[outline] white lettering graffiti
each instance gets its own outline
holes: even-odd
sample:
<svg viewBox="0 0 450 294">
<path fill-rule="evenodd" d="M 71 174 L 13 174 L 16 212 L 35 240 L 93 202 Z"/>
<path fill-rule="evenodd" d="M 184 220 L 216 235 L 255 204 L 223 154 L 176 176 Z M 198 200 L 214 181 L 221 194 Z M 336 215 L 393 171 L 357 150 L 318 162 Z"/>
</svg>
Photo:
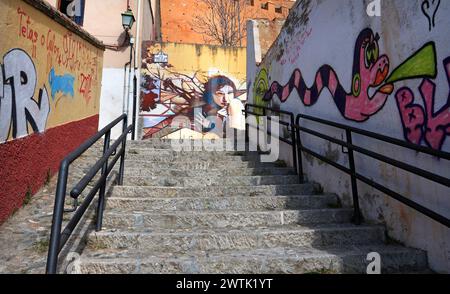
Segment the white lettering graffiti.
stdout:
<svg viewBox="0 0 450 294">
<path fill-rule="evenodd" d="M 3 58 L 3 63 L 0 75 L 0 142 L 4 142 L 8 140 L 11 132 L 13 138 L 20 138 L 28 135 L 28 123 L 34 132 L 43 132 L 45 129 L 50 108 L 48 94 L 45 86 L 39 90 L 39 95 L 36 102 L 33 97 L 36 89 L 37 79 L 36 68 L 30 56 L 24 51 L 20 49 L 13 49 L 6 54 Z"/>
<path fill-rule="evenodd" d="M 367 15 L 371 17 L 380 17 L 381 15 L 381 0 L 374 0 L 368 4 L 366 11 Z"/>
</svg>

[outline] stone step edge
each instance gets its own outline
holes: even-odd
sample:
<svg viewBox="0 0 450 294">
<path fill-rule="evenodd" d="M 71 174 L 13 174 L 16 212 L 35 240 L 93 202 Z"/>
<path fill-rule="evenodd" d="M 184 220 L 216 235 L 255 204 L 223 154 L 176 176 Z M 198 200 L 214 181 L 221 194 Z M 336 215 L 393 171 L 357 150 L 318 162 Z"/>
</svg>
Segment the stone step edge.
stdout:
<svg viewBox="0 0 450 294">
<path fill-rule="evenodd" d="M 158 186 L 140 186 L 124 185 L 120 186 L 116 185 L 115 188 L 125 189 L 129 188 L 130 189 L 137 189 L 135 188 L 144 189 L 196 189 L 200 189 L 204 191 L 205 187 L 180 187 Z M 297 183 L 295 184 L 279 184 L 259 185 L 256 187 L 261 188 L 283 187 L 304 186 L 316 186 L 316 184 L 312 183 L 307 183 L 299 184 L 301 183 Z M 229 188 L 234 189 L 242 187 L 243 188 L 247 188 L 251 186 L 240 185 L 236 186 L 237 185 L 223 185 L 221 186 L 211 186 L 217 189 L 218 187 L 225 188 Z"/>
<path fill-rule="evenodd" d="M 167 256 L 167 254 L 161 253 L 157 255 L 148 257 L 148 253 L 144 250 L 135 250 L 131 255 L 110 257 L 113 254 L 119 254 L 125 251 L 122 249 L 101 249 L 89 252 L 81 255 L 81 261 L 85 262 L 89 260 L 93 262 L 110 263 L 118 263 L 118 261 L 131 261 L 136 262 L 136 259 L 152 261 L 164 261 L 168 262 L 176 260 L 201 260 L 229 258 L 235 258 L 239 259 L 246 258 L 250 259 L 259 258 L 266 259 L 270 258 L 283 259 L 287 259 L 291 258 L 296 259 L 300 258 L 335 257 L 341 258 L 347 256 L 362 256 L 366 257 L 369 252 L 378 252 L 383 258 L 383 254 L 423 254 L 426 260 L 426 252 L 422 250 L 413 248 L 396 245 L 375 244 L 373 245 L 317 246 L 279 247 L 256 249 L 235 250 L 227 252 L 223 252 L 218 250 L 211 250 L 210 252 L 200 251 L 194 251 L 187 253 L 174 256 Z M 92 253 L 98 256 L 91 256 Z M 105 257 L 100 257 L 102 253 Z"/>
<path fill-rule="evenodd" d="M 337 212 L 339 211 L 345 213 L 353 212 L 353 208 L 326 208 L 320 209 L 314 208 L 312 209 L 300 209 L 260 210 L 236 211 L 237 210 L 217 211 L 200 211 L 196 210 L 184 211 L 166 211 L 158 213 L 159 212 L 146 212 L 142 211 L 128 212 L 119 213 L 121 212 L 104 211 L 105 217 L 108 215 L 115 216 L 124 216 L 128 217 L 137 215 L 148 216 L 163 216 L 172 215 L 181 216 L 204 215 L 211 215 L 224 214 L 222 215 L 230 214 L 228 215 L 237 214 L 247 214 L 251 213 L 260 214 L 267 214 L 291 212 L 296 212 L 300 213 L 305 212 L 311 213 L 312 212 L 322 212 L 320 213 L 329 212 Z"/>
<path fill-rule="evenodd" d="M 98 236 L 169 236 L 198 236 L 215 234 L 213 235 L 224 235 L 243 234 L 254 235 L 276 233 L 296 233 L 327 232 L 358 231 L 377 231 L 380 233 L 386 233 L 386 228 L 382 225 L 362 224 L 357 226 L 350 223 L 345 223 L 338 225 L 329 224 L 325 225 L 307 226 L 294 225 L 266 227 L 247 227 L 245 230 L 241 228 L 240 229 L 234 228 L 235 229 L 221 228 L 197 229 L 194 231 L 190 231 L 179 229 L 168 229 L 157 231 L 148 231 L 139 228 L 127 229 L 120 228 L 118 229 L 107 229 L 97 232 L 94 231 L 89 234 L 89 238 L 94 238 Z"/>
<path fill-rule="evenodd" d="M 188 197 L 184 196 L 176 197 L 146 197 L 148 198 L 140 197 L 134 197 L 114 196 L 114 193 L 106 199 L 129 201 L 152 201 L 156 200 L 163 201 L 167 200 L 168 201 L 173 199 L 180 200 L 220 200 L 224 198 L 228 199 L 233 198 L 245 200 L 255 200 L 263 198 L 272 199 L 278 198 L 282 199 L 287 198 L 309 198 L 307 197 L 316 198 L 331 198 L 338 197 L 337 194 L 330 193 L 320 194 L 310 194 L 288 195 L 258 195 L 254 196 L 244 195 L 217 196 L 211 197 L 206 196 L 200 197 Z"/>
</svg>

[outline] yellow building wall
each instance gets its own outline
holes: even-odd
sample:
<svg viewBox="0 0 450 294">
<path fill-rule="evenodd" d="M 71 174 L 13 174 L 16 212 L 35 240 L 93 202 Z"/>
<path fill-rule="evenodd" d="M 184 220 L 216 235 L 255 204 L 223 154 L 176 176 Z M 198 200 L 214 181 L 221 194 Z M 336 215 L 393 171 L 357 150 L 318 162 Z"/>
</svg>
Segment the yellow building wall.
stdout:
<svg viewBox="0 0 450 294">
<path fill-rule="evenodd" d="M 0 94 L 2 111 L 0 115 L 0 143 L 6 141 L 26 136 L 34 132 L 43 132 L 48 129 L 71 122 L 98 115 L 103 63 L 103 50 L 82 38 L 34 7 L 23 1 L 11 0 L 0 0 L 0 34 L 2 38 L 0 44 L 0 63 L 3 67 L 4 79 L 0 79 Z M 27 125 L 26 133 L 20 130 L 20 126 L 25 120 Z M 16 122 L 16 130 L 14 135 L 13 126 Z M 35 82 L 35 90 L 31 89 Z M 20 75 L 21 83 L 17 82 Z M 7 114 L 12 114 L 9 120 Z"/>
<path fill-rule="evenodd" d="M 151 137 L 159 131 L 169 125 L 176 116 L 183 115 L 191 119 L 191 124 L 194 123 L 193 113 L 195 108 L 205 108 L 207 103 L 205 97 L 209 91 L 216 91 L 213 84 L 227 85 L 234 90 L 233 97 L 246 102 L 246 48 L 227 48 L 216 46 L 193 44 L 167 43 L 160 43 L 144 42 L 142 50 L 143 54 L 141 88 L 141 115 L 143 122 L 144 138 Z M 168 55 L 168 63 L 156 63 L 154 57 L 160 53 Z"/>
<path fill-rule="evenodd" d="M 143 52 L 144 56 L 147 52 L 147 57 L 162 51 L 164 53 L 168 55 L 169 65 L 174 66 L 170 69 L 180 72 L 198 72 L 206 75 L 213 74 L 215 70 L 219 73 L 231 75 L 233 77 L 245 81 L 246 69 L 246 48 L 225 48 L 217 46 L 191 44 L 171 43 L 150 43 Z"/>
</svg>

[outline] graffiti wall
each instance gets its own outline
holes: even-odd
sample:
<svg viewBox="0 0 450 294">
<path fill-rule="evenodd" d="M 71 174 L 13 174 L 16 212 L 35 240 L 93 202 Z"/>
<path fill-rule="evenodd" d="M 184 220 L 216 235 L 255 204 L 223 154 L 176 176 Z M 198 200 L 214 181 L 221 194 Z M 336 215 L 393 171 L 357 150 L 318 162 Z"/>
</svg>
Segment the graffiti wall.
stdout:
<svg viewBox="0 0 450 294">
<path fill-rule="evenodd" d="M 237 48 L 229 49 L 213 46 L 170 43 L 144 43 L 142 65 L 140 114 L 143 128 L 143 138 L 158 137 L 166 136 L 181 129 L 188 129 L 200 136 L 213 132 L 221 138 L 226 123 L 235 128 L 244 128 L 241 111 L 246 100 L 246 74 L 245 48 Z M 177 121 L 183 121 L 180 127 Z"/>
<path fill-rule="evenodd" d="M 314 1 L 302 0 L 297 2 L 277 39 L 259 64 L 248 64 L 248 83 L 252 84 L 248 99 L 258 105 L 268 105 L 297 113 L 302 113 L 335 121 L 441 151 L 450 152 L 450 36 L 448 32 L 450 21 L 446 16 L 450 13 L 450 1 L 381 1 L 381 16 L 370 16 L 365 12 L 370 1 Z M 387 223 L 391 237 L 405 243 L 428 251 L 431 265 L 437 270 L 450 271 L 449 235 L 448 230 L 380 193 L 361 184 L 363 212 L 370 220 Z M 358 170 L 401 193 L 445 215 L 450 216 L 450 201 L 444 195 L 450 195 L 448 188 L 427 182 L 381 162 L 371 161 L 362 155 L 356 159 Z M 403 150 L 369 139 L 355 138 L 358 144 L 408 163 L 448 177 L 450 169 L 449 162 Z M 349 179 L 345 176 L 311 157 L 305 156 L 305 168 L 310 179 L 320 182 L 331 191 L 340 193 L 344 204 L 351 205 Z M 305 134 L 304 144 L 345 165 L 349 160 L 338 146 L 330 145 Z M 339 139 L 344 135 L 336 130 L 305 122 L 312 127 Z M 249 56 L 254 56 L 255 45 L 258 41 L 255 34 L 249 34 Z M 257 31 L 257 23 L 250 23 L 248 30 Z"/>
<path fill-rule="evenodd" d="M 98 121 L 99 101 L 103 52 L 102 45 L 92 37 L 77 28 L 42 1 L 24 1 L 0 0 L 0 28 L 2 39 L 0 46 L 0 173 L 2 189 L 0 193 L 0 223 L 5 220 L 12 211 L 20 206 L 27 191 L 35 192 L 43 183 L 47 173 L 53 174 L 63 156 L 89 136 L 97 126 Z"/>
</svg>

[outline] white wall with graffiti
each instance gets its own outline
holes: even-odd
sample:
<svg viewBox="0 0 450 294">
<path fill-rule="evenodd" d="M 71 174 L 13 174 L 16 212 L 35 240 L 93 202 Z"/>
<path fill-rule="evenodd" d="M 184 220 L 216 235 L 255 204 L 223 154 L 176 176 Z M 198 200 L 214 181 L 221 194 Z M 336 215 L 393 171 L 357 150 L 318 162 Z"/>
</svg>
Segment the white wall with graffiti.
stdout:
<svg viewBox="0 0 450 294">
<path fill-rule="evenodd" d="M 268 105 L 290 111 L 296 114 L 301 113 L 323 118 L 445 152 L 450 152 L 450 22 L 450 1 L 428 0 L 418 1 L 380 0 L 380 16 L 369 16 L 366 10 L 371 1 L 333 0 L 319 1 L 299 0 L 291 12 L 278 38 L 264 57 L 260 64 L 256 65 L 255 50 L 258 46 L 256 21 L 248 23 L 248 49 L 247 82 L 250 87 L 248 95 L 249 102 L 261 105 Z M 387 223 L 389 237 L 410 246 L 427 250 L 430 266 L 437 271 L 450 272 L 450 234 L 448 229 L 385 195 L 360 183 L 358 187 L 363 214 L 368 221 Z M 384 163 L 359 155 L 355 159 L 359 171 L 427 207 L 449 217 L 450 209 L 449 188 L 416 177 Z M 447 177 L 450 173 L 449 161 L 409 151 L 377 141 L 354 136 L 355 143 L 375 151 L 392 156 L 396 159 Z M 311 157 L 304 156 L 304 169 L 309 179 L 321 183 L 326 191 L 338 192 L 344 205 L 352 205 L 349 177 Z M 339 146 L 306 136 L 304 144 L 338 163 L 347 164 L 348 159 Z M 339 139 L 343 138 L 344 133 L 310 123 L 306 125 Z M 286 148 L 283 159 L 290 161 L 290 150 Z"/>
</svg>

